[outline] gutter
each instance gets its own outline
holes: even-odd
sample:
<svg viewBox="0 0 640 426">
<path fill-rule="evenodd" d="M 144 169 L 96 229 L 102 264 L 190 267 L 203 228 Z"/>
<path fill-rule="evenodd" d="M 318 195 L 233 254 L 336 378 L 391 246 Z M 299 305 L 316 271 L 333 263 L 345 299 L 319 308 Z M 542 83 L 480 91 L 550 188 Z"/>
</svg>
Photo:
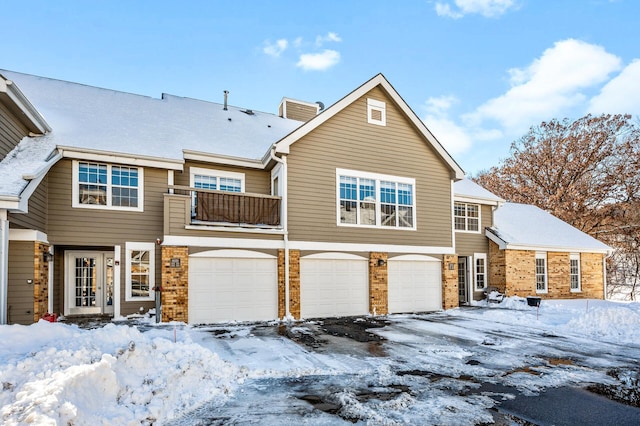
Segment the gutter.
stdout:
<svg viewBox="0 0 640 426">
<path fill-rule="evenodd" d="M 285 268 L 285 318 L 291 318 L 290 307 L 290 278 L 289 267 L 290 261 L 288 231 L 288 180 L 288 173 L 286 157 L 281 158 L 275 155 L 275 143 L 270 150 L 270 158 L 282 165 L 283 170 L 282 177 L 282 213 L 282 218 L 284 234 L 283 236 L 284 240 Z"/>
</svg>

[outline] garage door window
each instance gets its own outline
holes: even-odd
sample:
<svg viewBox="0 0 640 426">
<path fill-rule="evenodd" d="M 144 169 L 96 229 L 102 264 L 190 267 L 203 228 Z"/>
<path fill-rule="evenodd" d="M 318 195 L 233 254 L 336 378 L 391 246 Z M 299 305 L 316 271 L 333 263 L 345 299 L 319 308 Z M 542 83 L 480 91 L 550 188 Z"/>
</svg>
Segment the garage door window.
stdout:
<svg viewBox="0 0 640 426">
<path fill-rule="evenodd" d="M 415 179 L 369 173 L 350 170 L 337 169 L 337 187 L 338 225 L 387 228 L 415 229 Z"/>
<path fill-rule="evenodd" d="M 154 243 L 126 243 L 126 301 L 141 301 L 154 300 L 155 296 L 154 290 L 155 282 L 155 247 Z"/>
</svg>

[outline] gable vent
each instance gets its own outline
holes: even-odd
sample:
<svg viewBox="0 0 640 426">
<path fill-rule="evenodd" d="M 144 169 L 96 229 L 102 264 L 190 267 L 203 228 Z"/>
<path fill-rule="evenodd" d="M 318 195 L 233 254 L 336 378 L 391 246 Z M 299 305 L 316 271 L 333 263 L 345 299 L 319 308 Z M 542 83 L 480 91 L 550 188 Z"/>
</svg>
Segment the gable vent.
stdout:
<svg viewBox="0 0 640 426">
<path fill-rule="evenodd" d="M 306 122 L 316 116 L 321 110 L 320 104 L 296 100 L 288 98 L 283 98 L 279 106 L 279 116 L 285 118 Z"/>
</svg>

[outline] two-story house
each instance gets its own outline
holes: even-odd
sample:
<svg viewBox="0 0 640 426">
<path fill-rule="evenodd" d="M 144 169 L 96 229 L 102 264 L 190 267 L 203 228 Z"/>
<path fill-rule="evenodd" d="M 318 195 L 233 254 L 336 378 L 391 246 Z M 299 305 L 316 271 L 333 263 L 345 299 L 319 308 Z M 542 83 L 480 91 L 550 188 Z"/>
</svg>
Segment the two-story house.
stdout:
<svg viewBox="0 0 640 426">
<path fill-rule="evenodd" d="M 205 323 L 430 311 L 454 307 L 478 298 L 491 282 L 509 292 L 509 279 L 493 273 L 491 243 L 498 246 L 496 253 L 511 251 L 511 246 L 494 242 L 487 229 L 494 229 L 502 200 L 463 179 L 463 171 L 381 73 L 324 110 L 320 104 L 283 98 L 275 115 L 229 105 L 226 92 L 222 104 L 166 95 L 158 99 L 0 70 L 0 323 L 31 323 L 47 312 L 73 315 L 108 315 L 117 317 L 152 309 L 161 298 L 163 320 Z M 588 260 L 603 263 L 601 254 Z"/>
</svg>

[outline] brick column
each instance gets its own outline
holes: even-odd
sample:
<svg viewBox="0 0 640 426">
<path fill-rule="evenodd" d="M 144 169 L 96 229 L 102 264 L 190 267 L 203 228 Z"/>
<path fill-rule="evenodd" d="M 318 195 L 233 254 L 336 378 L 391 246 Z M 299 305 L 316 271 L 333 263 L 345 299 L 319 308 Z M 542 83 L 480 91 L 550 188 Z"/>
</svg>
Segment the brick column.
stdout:
<svg viewBox="0 0 640 426">
<path fill-rule="evenodd" d="M 188 247 L 176 246 L 162 246 L 162 277 L 161 281 L 162 291 L 161 295 L 162 313 L 162 322 L 176 321 L 188 322 Z"/>
<path fill-rule="evenodd" d="M 443 309 L 451 309 L 459 306 L 458 279 L 458 255 L 444 255 L 442 263 L 442 305 Z M 450 270 L 450 265 L 454 266 Z"/>
<path fill-rule="evenodd" d="M 34 278 L 33 295 L 34 305 L 33 314 L 34 322 L 38 322 L 41 317 L 48 311 L 48 277 L 49 263 L 44 261 L 44 253 L 49 251 L 49 245 L 35 241 L 34 248 Z"/>
<path fill-rule="evenodd" d="M 388 312 L 388 253 L 378 252 L 370 252 L 369 257 L 369 312 L 374 315 L 386 315 Z"/>
<path fill-rule="evenodd" d="M 506 279 L 506 265 L 505 250 L 500 250 L 499 246 L 493 241 L 489 240 L 489 249 L 488 264 L 489 271 L 488 281 L 492 287 L 496 287 L 501 292 L 505 295 L 507 290 Z"/>
<path fill-rule="evenodd" d="M 294 319 L 300 319 L 300 250 L 289 250 L 289 307 L 290 313 Z M 285 299 L 286 295 L 285 256 L 285 250 L 278 250 L 278 317 L 282 319 L 286 317 L 286 310 Z"/>
</svg>

